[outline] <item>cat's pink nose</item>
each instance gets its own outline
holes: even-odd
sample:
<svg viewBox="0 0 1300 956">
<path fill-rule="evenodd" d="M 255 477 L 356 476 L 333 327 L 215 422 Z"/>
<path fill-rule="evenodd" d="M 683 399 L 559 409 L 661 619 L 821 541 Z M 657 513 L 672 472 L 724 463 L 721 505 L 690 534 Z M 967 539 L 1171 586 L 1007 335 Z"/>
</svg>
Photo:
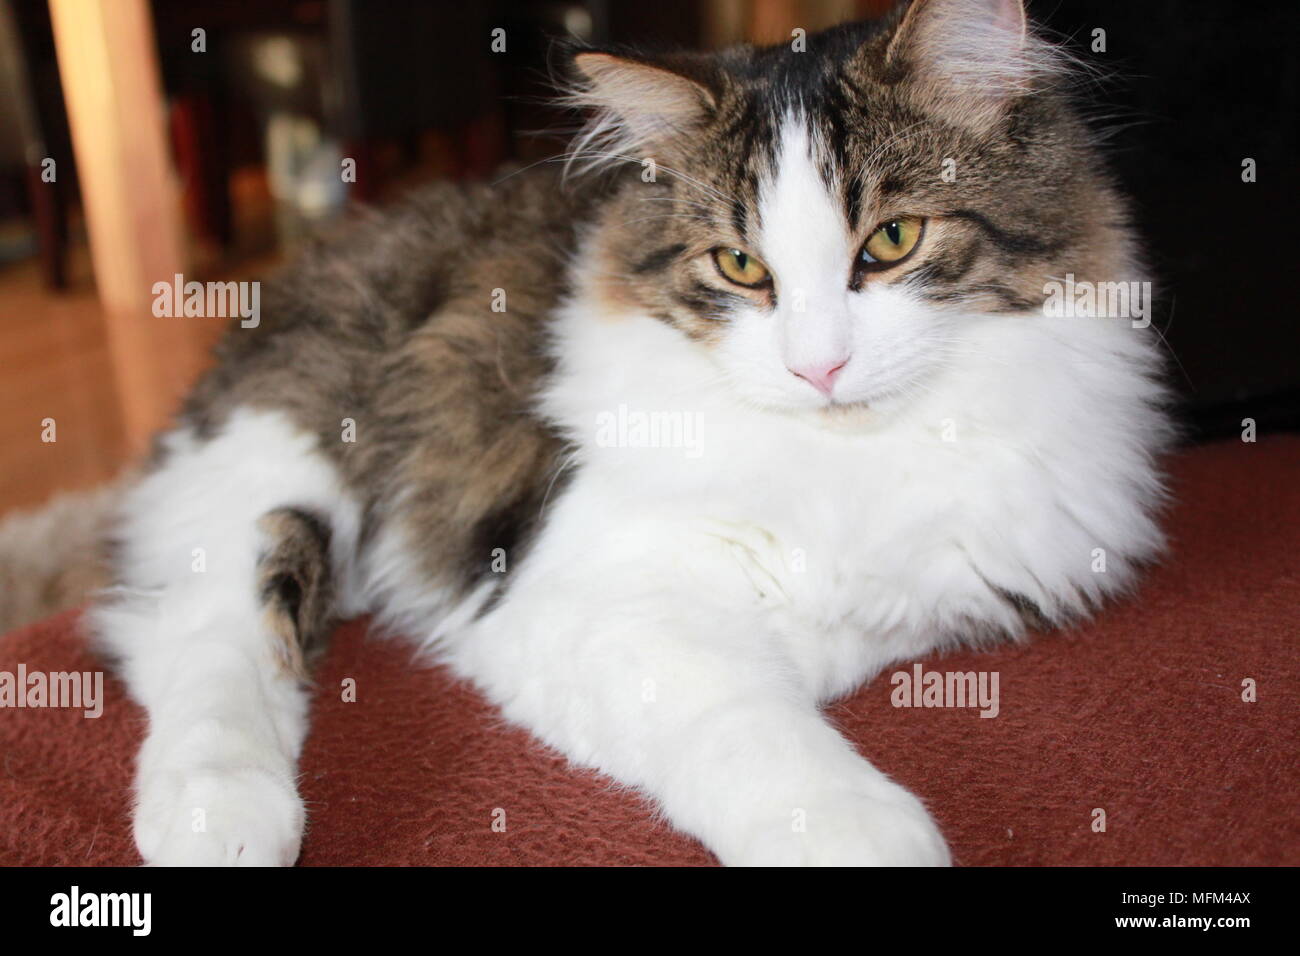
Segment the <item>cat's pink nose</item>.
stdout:
<svg viewBox="0 0 1300 956">
<path fill-rule="evenodd" d="M 799 368 L 788 367 L 791 372 L 798 377 L 808 382 L 829 398 L 832 394 L 835 378 L 848 362 L 847 358 L 832 364 L 816 364 Z"/>
</svg>

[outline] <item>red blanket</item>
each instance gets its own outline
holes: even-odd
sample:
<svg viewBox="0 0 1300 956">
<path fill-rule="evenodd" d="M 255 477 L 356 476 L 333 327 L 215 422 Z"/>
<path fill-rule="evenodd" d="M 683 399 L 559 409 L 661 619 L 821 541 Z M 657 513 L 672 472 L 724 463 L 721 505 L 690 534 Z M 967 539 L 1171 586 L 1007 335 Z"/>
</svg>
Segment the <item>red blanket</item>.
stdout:
<svg viewBox="0 0 1300 956">
<path fill-rule="evenodd" d="M 975 710 L 893 708 L 888 673 L 832 708 L 832 717 L 872 761 L 923 797 L 938 819 L 960 864 L 1184 865 L 1300 864 L 1298 725 L 1300 694 L 1300 437 L 1196 447 L 1172 463 L 1176 504 L 1170 516 L 1171 554 L 1132 598 L 1075 632 L 1037 635 L 1027 644 L 924 661 L 927 670 L 999 672 L 1001 703 L 997 718 L 981 719 Z M 518 729 L 507 727 L 477 693 L 440 670 L 412 666 L 409 646 L 367 637 L 362 623 L 342 626 L 318 674 L 313 730 L 303 756 L 301 786 L 310 810 L 303 864 L 708 864 L 712 855 L 653 816 L 642 799 L 549 753 Z M 131 766 L 145 718 L 110 675 L 100 719 L 61 709 L 0 709 L 0 864 L 136 864 L 129 823 Z M 101 667 L 86 649 L 75 613 L 0 638 L 0 671 L 80 671 Z M 340 682 L 356 679 L 357 701 L 341 701 Z M 1242 700 L 1247 678 L 1257 685 L 1257 701 Z M 1105 811 L 1105 832 L 1093 829 L 1098 807 Z"/>
</svg>

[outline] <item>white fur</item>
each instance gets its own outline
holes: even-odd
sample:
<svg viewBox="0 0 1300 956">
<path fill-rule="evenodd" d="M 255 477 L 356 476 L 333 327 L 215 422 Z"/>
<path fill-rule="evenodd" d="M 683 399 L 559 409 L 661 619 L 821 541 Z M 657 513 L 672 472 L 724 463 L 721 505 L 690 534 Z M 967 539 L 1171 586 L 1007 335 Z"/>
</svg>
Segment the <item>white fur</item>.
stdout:
<svg viewBox="0 0 1300 956">
<path fill-rule="evenodd" d="M 525 561 L 512 562 L 506 598 L 481 618 L 482 591 L 455 608 L 416 574 L 419 543 L 391 526 L 350 572 L 351 608 L 366 605 L 406 627 L 421 622 L 428 645 L 545 743 L 652 796 L 672 823 L 703 840 L 725 863 L 946 863 L 946 844 L 918 800 L 879 773 L 822 719 L 818 708 L 892 663 L 954 641 L 1016 630 L 1018 623 L 999 590 L 1022 594 L 1061 619 L 1130 583 L 1135 563 L 1155 555 L 1161 540 L 1150 514 L 1160 492 L 1150 453 L 1165 440 L 1149 332 L 1120 321 L 938 313 L 896 291 L 845 291 L 852 239 L 812 168 L 806 135 L 788 128 L 779 173 L 765 188 L 763 256 L 782 290 L 805 288 L 807 309 L 738 317 L 720 348 L 708 352 L 649 315 L 601 313 L 584 250 L 574 268 L 577 292 L 557 317 L 555 349 L 560 365 L 542 408 L 576 445 L 575 478 L 548 506 L 543 534 Z M 206 446 L 177 435 L 170 464 L 136 491 L 128 505 L 128 580 L 145 592 L 100 618 L 112 643 L 128 656 L 128 679 L 151 713 L 151 733 L 141 760 L 137 839 L 148 860 L 291 861 L 301 832 L 302 810 L 293 788 L 293 764 L 304 730 L 302 693 L 270 666 L 252 589 L 258 515 L 277 504 L 310 504 L 328 511 L 335 526 L 336 559 L 347 569 L 356 537 L 356 510 L 310 443 L 275 415 L 245 411 Z M 687 410 L 699 417 L 698 448 L 606 447 L 597 441 L 599 415 L 622 406 L 646 412 Z M 842 348 L 852 352 L 833 399 L 870 404 L 839 410 L 785 368 L 790 361 L 819 360 Z M 209 548 L 207 575 L 190 574 L 190 548 Z M 208 834 L 190 833 L 192 807 L 208 806 Z M 1097 547 L 1106 551 L 1106 573 L 1092 570 Z"/>
<path fill-rule="evenodd" d="M 166 463 L 130 491 L 122 508 L 121 545 L 117 568 L 126 585 L 95 612 L 93 626 L 108 649 L 123 660 L 122 673 L 134 695 L 149 711 L 149 729 L 136 769 L 135 838 L 145 861 L 158 864 L 290 865 L 297 857 L 305 815 L 296 787 L 296 761 L 307 729 L 305 692 L 274 658 L 274 640 L 263 621 L 257 595 L 256 564 L 264 543 L 255 523 L 269 510 L 288 505 L 317 509 L 331 520 L 333 559 L 347 576 L 357 539 L 358 513 L 313 443 L 280 413 L 241 410 L 212 440 L 201 441 L 185 430 L 166 437 Z"/>
</svg>

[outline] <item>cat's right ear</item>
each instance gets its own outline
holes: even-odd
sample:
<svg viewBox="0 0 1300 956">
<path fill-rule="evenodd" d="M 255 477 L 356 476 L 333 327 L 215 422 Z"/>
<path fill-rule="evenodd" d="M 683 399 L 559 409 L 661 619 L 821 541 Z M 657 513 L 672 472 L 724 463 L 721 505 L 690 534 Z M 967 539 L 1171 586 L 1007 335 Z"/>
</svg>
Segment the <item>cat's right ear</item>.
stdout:
<svg viewBox="0 0 1300 956">
<path fill-rule="evenodd" d="M 996 120 L 1007 102 L 1032 90 L 1037 79 L 1061 72 L 1065 64 L 1058 49 L 1036 38 L 1028 28 L 1023 0 L 912 0 L 894 31 L 884 57 L 885 74 L 889 82 L 902 80 L 919 106 L 937 111 L 954 122 L 980 127 Z"/>
<path fill-rule="evenodd" d="M 702 63 L 685 55 L 654 60 L 598 50 L 580 49 L 570 54 L 573 80 L 565 96 L 570 106 L 591 111 L 590 119 L 570 150 L 569 162 L 585 168 L 620 161 L 645 161 L 709 121 L 718 103 Z"/>
</svg>

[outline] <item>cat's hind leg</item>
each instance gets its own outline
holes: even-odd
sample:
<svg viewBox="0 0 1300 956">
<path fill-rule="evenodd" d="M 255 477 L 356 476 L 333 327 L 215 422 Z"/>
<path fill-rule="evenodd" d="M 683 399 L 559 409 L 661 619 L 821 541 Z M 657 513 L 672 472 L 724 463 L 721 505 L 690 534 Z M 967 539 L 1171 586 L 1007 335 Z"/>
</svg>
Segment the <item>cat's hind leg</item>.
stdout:
<svg viewBox="0 0 1300 956">
<path fill-rule="evenodd" d="M 296 785 L 298 756 L 307 730 L 306 657 L 330 624 L 335 586 L 350 564 L 357 538 L 358 510 L 315 441 L 280 413 L 238 409 L 211 438 L 181 428 L 165 437 L 163 458 L 124 499 L 115 568 L 119 584 L 92 612 L 92 625 L 135 696 L 148 711 L 148 731 L 136 768 L 135 838 L 145 862 L 160 864 L 288 865 L 297 858 L 306 816 Z"/>
</svg>

